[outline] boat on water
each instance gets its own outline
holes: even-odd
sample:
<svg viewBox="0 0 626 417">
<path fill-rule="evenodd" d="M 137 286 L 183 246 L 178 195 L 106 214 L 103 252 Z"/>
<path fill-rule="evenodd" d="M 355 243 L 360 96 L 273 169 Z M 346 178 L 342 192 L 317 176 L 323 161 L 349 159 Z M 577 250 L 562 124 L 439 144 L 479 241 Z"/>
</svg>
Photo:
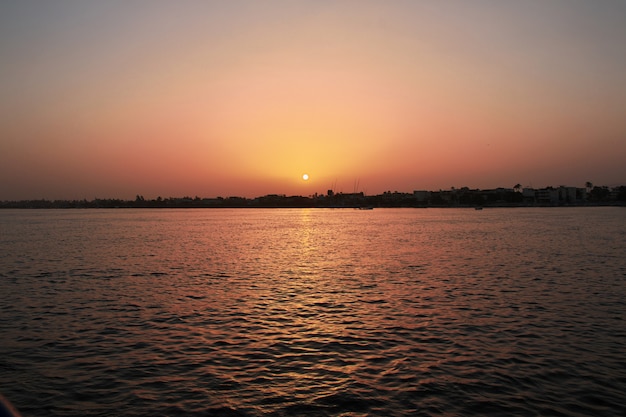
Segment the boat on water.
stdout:
<svg viewBox="0 0 626 417">
<path fill-rule="evenodd" d="M 483 207 L 478 206 L 474 208 L 476 209 L 474 210 L 483 210 Z"/>
</svg>

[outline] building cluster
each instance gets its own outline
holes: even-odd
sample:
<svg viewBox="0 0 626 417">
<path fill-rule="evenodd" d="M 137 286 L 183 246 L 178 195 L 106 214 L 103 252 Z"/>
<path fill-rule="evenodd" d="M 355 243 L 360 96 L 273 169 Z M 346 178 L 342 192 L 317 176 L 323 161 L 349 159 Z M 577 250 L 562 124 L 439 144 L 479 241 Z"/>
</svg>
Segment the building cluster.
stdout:
<svg viewBox="0 0 626 417">
<path fill-rule="evenodd" d="M 426 191 L 414 191 L 415 198 L 418 202 L 430 205 L 447 205 L 451 206 L 476 205 L 526 205 L 530 206 L 537 205 L 543 206 L 566 205 L 583 205 L 589 203 L 589 195 L 586 188 L 559 186 L 536 189 L 532 188 L 499 188 L 486 190 L 463 188 L 436 192 Z M 601 201 L 609 201 L 606 197 Z M 614 199 L 617 200 L 617 192 Z M 598 203 L 601 199 L 596 199 Z"/>
<path fill-rule="evenodd" d="M 242 197 L 193 198 L 189 197 L 175 198 L 158 198 L 150 200 L 138 195 L 135 200 L 108 199 L 80 200 L 43 200 L 9 201 L 0 202 L 0 208 L 182 208 L 291 207 L 362 208 L 387 207 L 498 207 L 543 206 L 626 205 L 626 186 L 610 188 L 605 186 L 581 188 L 564 186 L 535 189 L 518 186 L 512 188 L 500 188 L 483 190 L 466 187 L 435 191 L 416 190 L 411 193 L 389 191 L 376 195 L 366 195 L 362 192 L 354 193 L 336 193 L 331 189 L 325 194 L 317 194 L 309 196 L 290 196 L 279 194 L 273 194 L 251 199 Z"/>
<path fill-rule="evenodd" d="M 330 206 L 346 207 L 363 205 L 375 207 L 467 207 L 498 206 L 502 207 L 515 206 L 561 206 L 623 204 L 626 200 L 626 187 L 618 187 L 611 189 L 607 187 L 594 187 L 590 189 L 585 188 L 561 186 L 536 189 L 532 188 L 520 188 L 471 189 L 466 187 L 435 191 L 417 190 L 412 193 L 393 192 L 389 191 L 379 195 L 366 196 L 361 193 L 351 194 L 335 194 L 329 193 L 323 197 L 317 197 L 317 201 Z"/>
</svg>

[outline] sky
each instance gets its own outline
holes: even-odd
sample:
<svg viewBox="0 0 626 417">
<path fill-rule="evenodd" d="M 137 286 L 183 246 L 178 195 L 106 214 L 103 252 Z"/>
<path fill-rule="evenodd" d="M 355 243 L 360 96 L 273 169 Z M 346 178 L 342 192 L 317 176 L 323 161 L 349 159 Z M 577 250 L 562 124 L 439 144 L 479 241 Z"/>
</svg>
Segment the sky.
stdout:
<svg viewBox="0 0 626 417">
<path fill-rule="evenodd" d="M 377 194 L 387 191 L 437 190 L 464 187 L 474 188 L 568 186 L 626 185 L 626 1 L 538 0 L 386 0 L 268 0 L 264 1 L 58 0 L 54 1 L 0 0 L 0 200 L 122 198 L 259 196 L 269 194 L 310 195 L 327 191 Z"/>
</svg>

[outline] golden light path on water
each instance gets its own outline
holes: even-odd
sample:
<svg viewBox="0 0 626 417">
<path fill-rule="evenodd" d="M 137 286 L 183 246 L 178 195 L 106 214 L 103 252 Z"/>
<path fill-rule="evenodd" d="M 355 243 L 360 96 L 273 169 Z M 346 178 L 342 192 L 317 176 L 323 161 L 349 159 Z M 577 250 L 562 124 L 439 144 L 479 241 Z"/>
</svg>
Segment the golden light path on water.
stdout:
<svg viewBox="0 0 626 417">
<path fill-rule="evenodd" d="M 626 213 L 618 208 L 518 209 L 479 210 L 435 209 L 307 209 L 115 210 L 1 211 L 0 305 L 1 357 L 0 389 L 25 416 L 99 416 L 122 410 L 127 416 L 178 415 L 235 415 L 239 416 L 344 415 L 624 415 L 623 329 L 626 267 L 622 254 L 626 236 Z"/>
</svg>

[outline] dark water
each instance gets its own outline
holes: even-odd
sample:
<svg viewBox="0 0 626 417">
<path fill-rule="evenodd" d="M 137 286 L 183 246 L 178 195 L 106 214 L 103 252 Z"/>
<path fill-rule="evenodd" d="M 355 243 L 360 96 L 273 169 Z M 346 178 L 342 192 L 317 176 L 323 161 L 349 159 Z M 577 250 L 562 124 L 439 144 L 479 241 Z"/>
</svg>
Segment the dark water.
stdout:
<svg viewBox="0 0 626 417">
<path fill-rule="evenodd" d="M 549 416 L 626 415 L 626 210 L 622 208 L 553 208 L 547 209 L 437 210 L 433 209 L 317 210 L 120 210 L 0 211 L 0 390 L 26 416 L 145 416 L 168 415 L 207 416 L 436 416 L 498 415 Z"/>
</svg>

